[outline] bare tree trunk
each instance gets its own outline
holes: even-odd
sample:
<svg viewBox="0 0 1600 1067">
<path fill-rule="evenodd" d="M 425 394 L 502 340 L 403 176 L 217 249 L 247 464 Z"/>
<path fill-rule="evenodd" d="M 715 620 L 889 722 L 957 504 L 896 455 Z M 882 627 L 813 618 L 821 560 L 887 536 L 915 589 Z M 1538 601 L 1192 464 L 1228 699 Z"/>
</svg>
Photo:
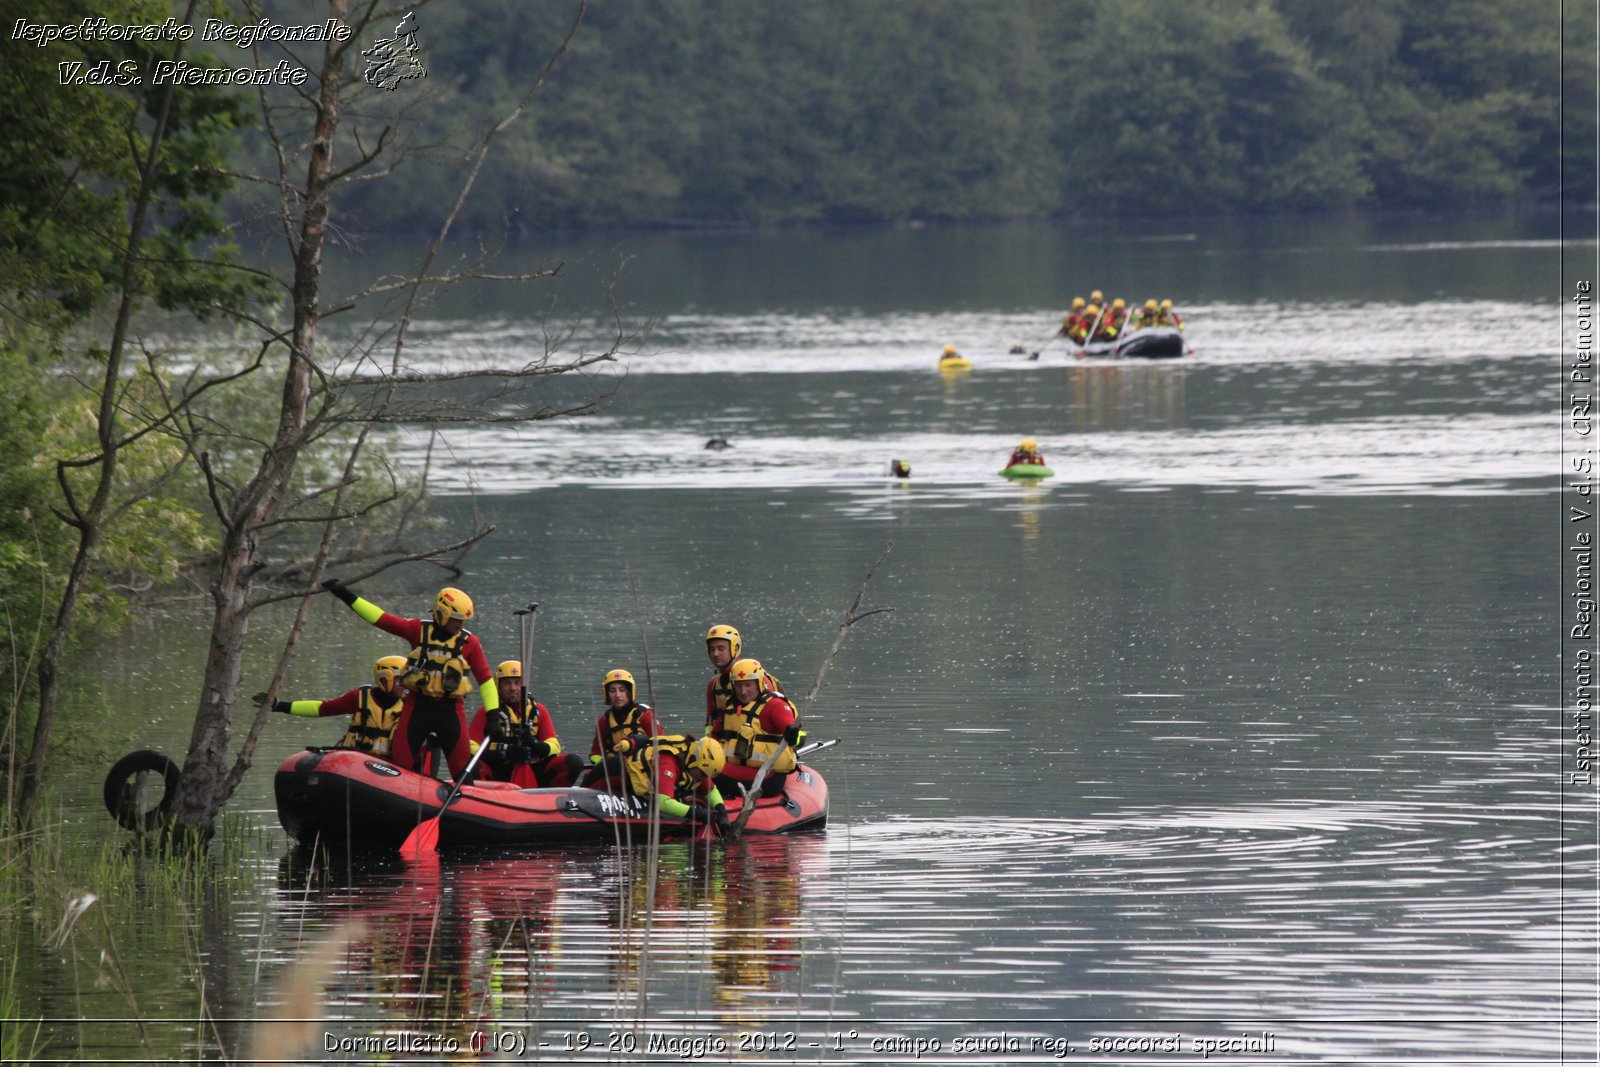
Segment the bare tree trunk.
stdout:
<svg viewBox="0 0 1600 1067">
<path fill-rule="evenodd" d="M 178 834 L 203 840 L 211 835 L 215 819 L 234 788 L 228 772 L 228 754 L 233 706 L 239 687 L 244 642 L 248 627 L 251 583 L 259 567 L 257 533 L 274 515 L 287 490 L 308 431 L 320 308 L 320 281 L 333 172 L 333 142 L 338 125 L 344 42 L 330 42 L 325 50 L 292 286 L 293 327 L 277 432 L 252 479 L 223 518 L 226 530 L 219 556 L 220 565 L 211 591 L 215 607 L 200 701 L 172 817 Z M 329 17 L 346 23 L 346 0 L 329 0 Z"/>
</svg>

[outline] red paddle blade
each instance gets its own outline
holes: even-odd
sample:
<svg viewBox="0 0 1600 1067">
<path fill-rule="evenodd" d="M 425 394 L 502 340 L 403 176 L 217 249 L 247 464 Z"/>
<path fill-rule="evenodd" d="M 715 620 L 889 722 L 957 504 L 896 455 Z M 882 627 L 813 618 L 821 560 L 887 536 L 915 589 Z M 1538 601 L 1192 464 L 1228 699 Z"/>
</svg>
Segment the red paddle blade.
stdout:
<svg viewBox="0 0 1600 1067">
<path fill-rule="evenodd" d="M 438 862 L 439 818 L 435 816 L 416 825 L 401 846 L 399 851 L 404 858 L 416 862 Z"/>
</svg>

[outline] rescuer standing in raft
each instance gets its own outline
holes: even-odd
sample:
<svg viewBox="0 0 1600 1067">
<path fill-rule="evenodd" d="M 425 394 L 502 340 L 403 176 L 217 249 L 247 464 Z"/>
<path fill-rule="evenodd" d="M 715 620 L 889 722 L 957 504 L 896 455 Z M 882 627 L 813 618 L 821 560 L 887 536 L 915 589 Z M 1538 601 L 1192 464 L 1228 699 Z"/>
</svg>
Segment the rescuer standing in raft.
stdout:
<svg viewBox="0 0 1600 1067">
<path fill-rule="evenodd" d="M 391 760 L 400 766 L 415 770 L 425 739 L 432 733 L 444 752 L 453 779 L 459 781 L 472 757 L 463 698 L 477 683 L 485 712 L 499 709 L 498 689 L 480 640 L 463 626 L 473 617 L 473 602 L 464 591 L 449 586 L 438 592 L 430 620 L 398 617 L 359 597 L 335 578 L 321 583 L 365 621 L 388 633 L 403 639 L 412 645 L 400 680 L 413 695 L 394 731 Z"/>
</svg>

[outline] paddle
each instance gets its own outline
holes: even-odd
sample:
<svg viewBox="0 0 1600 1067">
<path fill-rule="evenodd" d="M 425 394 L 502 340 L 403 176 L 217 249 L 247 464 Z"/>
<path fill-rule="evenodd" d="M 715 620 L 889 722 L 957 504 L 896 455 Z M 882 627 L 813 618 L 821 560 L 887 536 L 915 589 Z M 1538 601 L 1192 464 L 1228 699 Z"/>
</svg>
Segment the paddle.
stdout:
<svg viewBox="0 0 1600 1067">
<path fill-rule="evenodd" d="M 1107 308 L 1102 307 L 1093 324 L 1085 334 L 1076 355 L 1081 359 L 1085 354 L 1087 345 L 1093 340 L 1101 321 L 1106 316 Z"/>
<path fill-rule="evenodd" d="M 521 675 L 522 698 L 525 709 L 532 709 L 534 703 L 529 682 L 536 612 L 539 606 L 537 602 L 530 602 L 524 609 L 514 609 L 513 613 L 517 620 L 519 632 L 519 660 Z M 520 740 L 530 746 L 535 740 L 529 727 L 530 717 L 519 710 L 522 717 L 518 729 Z M 489 740 L 487 735 L 483 740 L 486 745 Z"/>
<path fill-rule="evenodd" d="M 460 794 L 463 784 L 469 780 L 478 762 L 491 745 L 486 734 L 436 816 L 417 824 L 399 848 L 401 855 L 409 860 L 418 861 L 428 858 L 437 859 L 440 821 L 444 812 Z M 539 605 L 534 601 L 525 609 L 518 609 L 513 613 L 518 617 L 523 688 L 526 695 L 528 664 L 531 654 L 533 626 L 532 618 Z"/>
<path fill-rule="evenodd" d="M 404 858 L 415 861 L 437 858 L 440 823 L 443 813 L 460 794 L 464 782 L 470 779 L 472 772 L 489 746 L 487 740 L 478 747 L 438 813 L 434 816 L 417 824 L 401 845 L 399 851 Z"/>
<path fill-rule="evenodd" d="M 808 743 L 796 749 L 795 753 L 798 760 L 815 752 L 826 749 L 838 744 L 840 739 L 833 738 Z"/>
<path fill-rule="evenodd" d="M 1062 336 L 1059 332 L 1054 334 L 1037 350 L 1031 353 L 1028 357 L 1030 361 L 1037 361 L 1041 356 L 1043 351 L 1048 350 L 1051 345 Z"/>
</svg>

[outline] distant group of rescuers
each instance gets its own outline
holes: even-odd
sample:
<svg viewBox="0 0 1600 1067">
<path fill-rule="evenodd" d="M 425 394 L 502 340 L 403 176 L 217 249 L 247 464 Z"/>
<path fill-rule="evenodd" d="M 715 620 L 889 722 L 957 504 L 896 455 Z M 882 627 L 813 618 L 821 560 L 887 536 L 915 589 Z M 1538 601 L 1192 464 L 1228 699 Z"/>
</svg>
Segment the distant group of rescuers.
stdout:
<svg viewBox="0 0 1600 1067">
<path fill-rule="evenodd" d="M 1073 298 L 1070 311 L 1065 314 L 1058 334 L 1080 344 L 1096 341 L 1114 340 L 1126 328 L 1139 328 L 1166 326 L 1182 330 L 1183 324 L 1170 299 L 1147 299 L 1140 310 L 1131 313 L 1123 299 L 1115 298 L 1108 307 L 1102 292 L 1095 289 L 1087 300 L 1081 296 Z"/>
<path fill-rule="evenodd" d="M 760 795 L 779 795 L 794 768 L 801 730 L 796 711 L 782 693 L 777 680 L 755 659 L 742 657 L 742 637 L 732 625 L 710 627 L 704 640 L 713 672 L 706 689 L 706 721 L 702 736 L 665 733 L 652 708 L 639 702 L 633 674 L 618 668 L 605 673 L 601 685 L 604 704 L 596 724 L 588 761 L 563 750 L 549 709 L 526 692 L 521 662 L 505 660 L 492 673 L 480 639 L 464 627 L 474 614 L 471 598 L 459 588 L 441 589 L 428 619 L 399 617 L 361 598 L 334 578 L 321 584 L 368 623 L 409 643 L 410 654 L 379 657 L 373 667 L 373 681 L 328 700 L 274 700 L 272 711 L 308 717 L 350 716 L 350 726 L 335 747 L 364 751 L 404 768 L 424 772 L 429 742 L 441 748 L 453 779 L 460 782 L 479 746 L 488 745 L 472 775 L 530 787 L 588 785 L 652 802 L 663 815 L 691 818 L 723 834 L 730 826 L 722 791 L 749 789 L 762 766 L 775 754 Z M 464 698 L 476 684 L 483 705 L 468 722 Z"/>
<path fill-rule="evenodd" d="M 1094 289 L 1088 299 L 1078 295 L 1072 299 L 1070 309 L 1064 316 L 1055 336 L 1067 338 L 1081 346 L 1092 342 L 1114 340 L 1126 330 L 1154 327 L 1170 327 L 1182 331 L 1185 326 L 1171 299 L 1146 299 L 1140 309 L 1130 312 L 1123 298 L 1115 298 L 1107 305 L 1102 291 Z M 939 357 L 940 368 L 955 366 L 970 367 L 970 361 L 952 344 L 946 344 Z M 1022 354 L 1026 349 L 1020 341 L 1011 348 L 1012 354 Z"/>
</svg>

